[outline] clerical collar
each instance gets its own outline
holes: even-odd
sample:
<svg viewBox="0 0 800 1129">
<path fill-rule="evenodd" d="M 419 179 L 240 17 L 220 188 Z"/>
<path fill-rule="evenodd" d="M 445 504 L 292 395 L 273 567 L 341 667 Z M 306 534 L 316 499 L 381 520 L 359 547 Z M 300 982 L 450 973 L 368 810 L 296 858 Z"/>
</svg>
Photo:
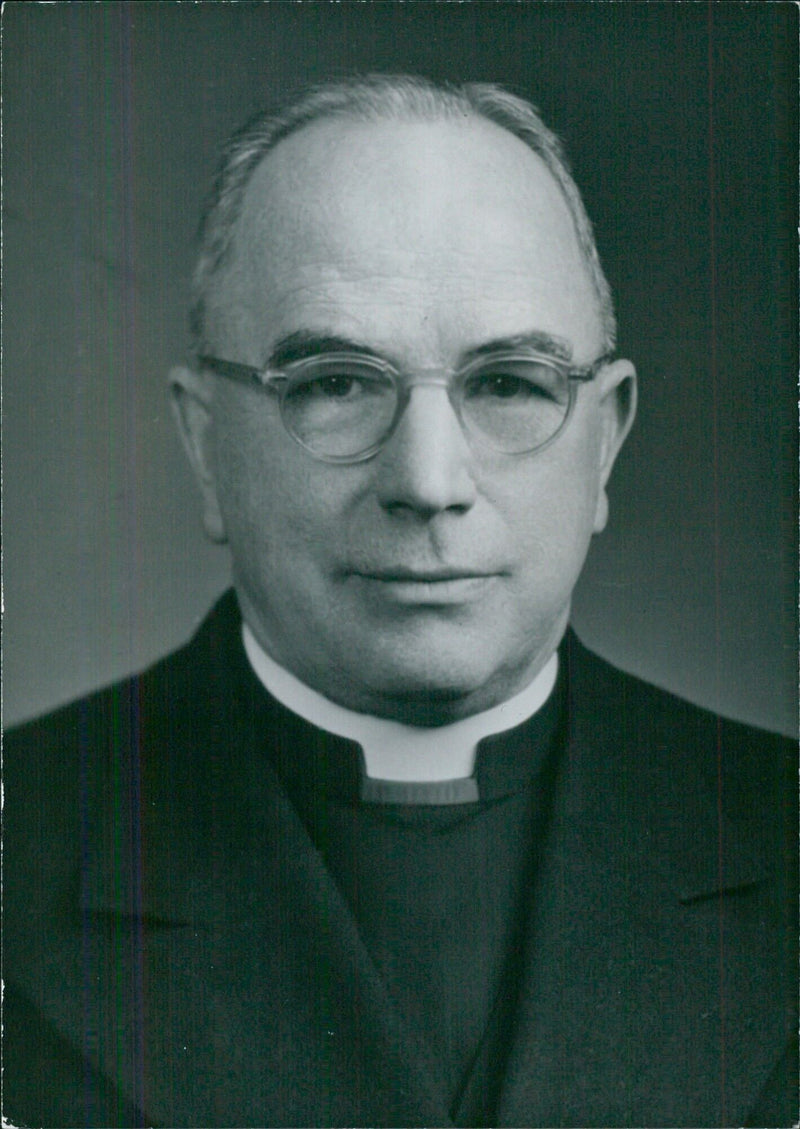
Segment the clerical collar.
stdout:
<svg viewBox="0 0 800 1129">
<path fill-rule="evenodd" d="M 517 695 L 493 708 L 455 723 L 438 727 L 417 727 L 352 711 L 336 704 L 303 683 L 269 656 L 260 645 L 247 625 L 243 623 L 242 634 L 244 648 L 252 669 L 266 690 L 285 707 L 314 726 L 358 744 L 363 754 L 362 798 L 391 803 L 446 803 L 475 801 L 478 797 L 474 771 L 478 744 L 487 737 L 516 728 L 536 714 L 551 695 L 558 674 L 558 655 L 554 653 L 533 681 Z"/>
</svg>

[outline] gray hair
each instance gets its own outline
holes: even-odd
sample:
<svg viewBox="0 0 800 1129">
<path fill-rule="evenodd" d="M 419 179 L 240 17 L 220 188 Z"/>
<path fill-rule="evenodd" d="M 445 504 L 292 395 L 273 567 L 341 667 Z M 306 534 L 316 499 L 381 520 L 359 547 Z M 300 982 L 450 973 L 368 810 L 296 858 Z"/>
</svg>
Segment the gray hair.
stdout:
<svg viewBox="0 0 800 1129">
<path fill-rule="evenodd" d="M 610 288 L 602 270 L 592 227 L 559 139 L 546 127 L 534 105 L 494 84 L 471 83 L 460 86 L 442 85 L 418 76 L 370 75 L 317 85 L 277 114 L 260 114 L 249 122 L 226 146 L 199 227 L 199 255 L 193 275 L 190 326 L 193 347 L 199 354 L 206 350 L 205 329 L 212 285 L 229 258 L 235 228 L 250 179 L 266 155 L 282 140 L 313 122 L 326 119 L 345 119 L 361 121 L 412 120 L 432 121 L 476 117 L 495 123 L 523 141 L 543 161 L 560 188 L 575 225 L 578 241 L 599 301 L 605 349 L 612 350 L 616 337 L 616 324 Z"/>
</svg>

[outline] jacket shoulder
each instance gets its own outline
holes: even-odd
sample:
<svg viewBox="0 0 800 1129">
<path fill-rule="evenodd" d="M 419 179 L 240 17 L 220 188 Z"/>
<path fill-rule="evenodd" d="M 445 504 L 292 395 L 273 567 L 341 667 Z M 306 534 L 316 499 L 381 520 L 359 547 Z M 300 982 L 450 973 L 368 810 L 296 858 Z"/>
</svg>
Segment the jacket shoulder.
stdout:
<svg viewBox="0 0 800 1129">
<path fill-rule="evenodd" d="M 3 743 L 5 893 L 12 897 L 30 882 L 46 898 L 47 874 L 54 884 L 67 875 L 89 827 L 108 807 L 122 817 L 130 799 L 140 794 L 145 782 L 160 781 L 168 791 L 178 775 L 190 777 L 197 766 L 185 753 L 204 748 L 210 724 L 225 725 L 219 706 L 229 698 L 238 638 L 238 612 L 232 592 L 227 594 L 211 612 L 192 639 L 184 646 L 143 671 L 7 731 Z"/>
<path fill-rule="evenodd" d="M 775 756 L 796 768 L 797 741 L 783 735 L 720 715 L 620 669 L 586 648 L 571 632 L 566 643 L 571 683 L 577 694 L 587 701 L 599 724 L 625 734 L 637 734 L 646 739 L 652 753 L 667 749 L 673 756 L 679 748 L 689 746 L 695 757 L 704 749 L 716 757 L 723 751 L 745 761 L 749 755 L 761 759 L 765 754 Z"/>
<path fill-rule="evenodd" d="M 4 747 L 11 769 L 21 755 L 27 760 L 51 754 L 61 759 L 83 748 L 107 741 L 118 745 L 136 737 L 144 724 L 150 727 L 162 721 L 166 727 L 178 725 L 184 714 L 197 713 L 208 699 L 207 690 L 219 685 L 221 679 L 234 665 L 228 656 L 236 649 L 239 623 L 238 610 L 233 592 L 227 592 L 214 607 L 191 639 L 181 647 L 141 671 L 12 728 L 4 734 Z"/>
<path fill-rule="evenodd" d="M 638 813 L 644 834 L 657 827 L 677 851 L 687 852 L 686 829 L 691 829 L 691 852 L 713 845 L 723 826 L 781 871 L 783 888 L 795 889 L 798 824 L 798 746 L 796 740 L 715 714 L 617 668 L 590 652 L 572 635 L 568 650 L 570 692 L 573 697 L 573 715 L 582 718 L 581 731 L 594 746 L 604 750 L 610 766 L 594 763 L 594 774 L 613 776 L 629 798 L 630 810 Z M 719 842 L 708 856 L 716 858 Z"/>
</svg>

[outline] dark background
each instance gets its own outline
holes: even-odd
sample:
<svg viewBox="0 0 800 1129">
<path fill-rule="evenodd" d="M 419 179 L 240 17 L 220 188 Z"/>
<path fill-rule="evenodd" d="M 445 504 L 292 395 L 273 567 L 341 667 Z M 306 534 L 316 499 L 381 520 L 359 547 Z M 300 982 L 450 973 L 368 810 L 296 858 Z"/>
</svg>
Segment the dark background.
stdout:
<svg viewBox="0 0 800 1129">
<path fill-rule="evenodd" d="M 568 146 L 618 304 L 621 351 L 637 362 L 641 383 L 640 417 L 612 481 L 612 524 L 595 546 L 575 600 L 575 623 L 587 643 L 625 668 L 732 715 L 792 733 L 796 719 L 796 162 L 797 10 L 790 4 L 686 3 L 384 3 L 140 4 L 7 4 L 3 16 L 4 297 L 3 304 L 5 719 L 9 724 L 138 667 L 185 639 L 227 579 L 227 558 L 203 541 L 193 485 L 171 426 L 164 385 L 169 366 L 184 356 L 187 285 L 194 228 L 221 142 L 250 114 L 310 81 L 365 70 L 419 71 L 439 79 L 499 81 L 534 101 Z"/>
</svg>

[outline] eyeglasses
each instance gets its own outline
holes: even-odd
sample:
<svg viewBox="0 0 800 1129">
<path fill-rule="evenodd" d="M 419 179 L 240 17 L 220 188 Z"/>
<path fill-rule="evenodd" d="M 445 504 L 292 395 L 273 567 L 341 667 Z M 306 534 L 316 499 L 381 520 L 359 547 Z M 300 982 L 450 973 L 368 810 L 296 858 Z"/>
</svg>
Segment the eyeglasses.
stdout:
<svg viewBox="0 0 800 1129">
<path fill-rule="evenodd" d="M 592 380 L 611 356 L 607 353 L 587 367 L 573 367 L 559 358 L 525 350 L 479 356 L 454 373 L 426 375 L 404 376 L 389 361 L 356 353 L 334 352 L 296 360 L 279 370 L 259 369 L 207 355 L 199 356 L 200 363 L 215 374 L 277 394 L 282 422 L 291 437 L 316 458 L 327 463 L 353 464 L 372 458 L 390 439 L 407 408 L 413 387 L 438 386 L 446 389 L 451 405 L 465 434 L 491 450 L 516 456 L 541 450 L 555 440 L 571 417 L 578 385 Z"/>
</svg>

